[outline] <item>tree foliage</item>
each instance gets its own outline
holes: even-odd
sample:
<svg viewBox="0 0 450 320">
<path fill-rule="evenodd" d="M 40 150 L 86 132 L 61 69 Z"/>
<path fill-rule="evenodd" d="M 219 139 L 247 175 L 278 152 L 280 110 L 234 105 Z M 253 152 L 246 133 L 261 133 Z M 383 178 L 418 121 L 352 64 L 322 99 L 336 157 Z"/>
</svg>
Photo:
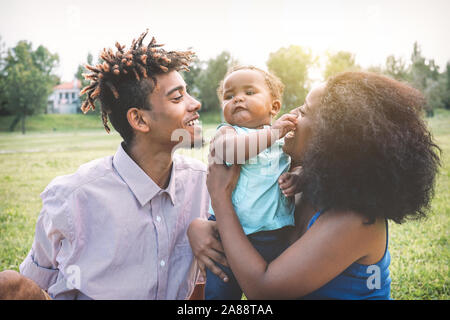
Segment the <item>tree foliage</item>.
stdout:
<svg viewBox="0 0 450 320">
<path fill-rule="evenodd" d="M 407 81 L 409 76 L 409 71 L 405 61 L 401 58 L 397 58 L 393 55 L 391 55 L 386 58 L 386 65 L 385 74 L 397 80 L 402 81 Z"/>
<path fill-rule="evenodd" d="M 444 107 L 447 109 L 450 109 L 450 62 L 447 62 L 446 66 L 446 70 L 443 75 L 444 81 L 444 86 L 445 86 L 443 98 Z"/>
<path fill-rule="evenodd" d="M 22 133 L 25 133 L 25 120 L 26 116 L 41 112 L 46 109 L 47 99 L 54 85 L 58 83 L 59 79 L 52 73 L 59 60 L 58 55 L 52 53 L 42 45 L 35 50 L 33 50 L 31 42 L 23 41 L 19 41 L 15 47 L 7 50 L 5 57 L 2 57 L 2 85 L 2 96 L 1 100 L 5 100 L 6 109 L 12 114 L 16 116 L 9 130 L 14 130 L 14 128 L 20 120 L 22 124 Z"/>
<path fill-rule="evenodd" d="M 283 111 L 287 111 L 302 104 L 310 87 L 308 75 L 308 69 L 316 63 L 316 59 L 314 59 L 310 51 L 306 50 L 299 46 L 292 45 L 287 48 L 281 48 L 277 51 L 270 54 L 267 63 L 268 70 L 277 76 L 278 76 L 285 86 L 283 97 Z"/>
<path fill-rule="evenodd" d="M 182 72 L 182 75 L 186 83 L 187 89 L 189 93 L 189 94 L 198 99 L 200 99 L 200 90 L 197 85 L 199 76 L 203 69 L 205 64 L 205 62 L 200 60 L 196 57 L 191 63 L 189 67 L 190 72 Z"/>
<path fill-rule="evenodd" d="M 6 115 L 10 115 L 10 112 L 7 107 L 7 98 L 5 94 L 5 84 L 6 78 L 5 67 L 6 47 L 2 40 L 1 35 L 0 37 L 0 116 Z"/>
<path fill-rule="evenodd" d="M 427 115 L 432 116 L 434 108 L 439 108 L 444 106 L 443 97 L 444 99 L 445 85 L 445 79 L 439 72 L 439 66 L 436 65 L 434 59 L 426 59 L 422 54 L 421 49 L 417 42 L 413 45 L 413 51 L 411 57 L 411 63 L 409 76 L 409 80 L 413 86 L 422 91 L 427 99 L 428 105 L 426 108 Z"/>
<path fill-rule="evenodd" d="M 221 110 L 220 103 L 217 94 L 217 89 L 221 80 L 222 80 L 230 67 L 236 62 L 232 58 L 230 52 L 224 51 L 215 58 L 210 59 L 205 63 L 206 67 L 201 69 L 201 63 L 198 67 L 196 71 L 198 74 L 194 82 L 195 84 L 193 89 L 197 91 L 198 97 L 202 104 L 202 111 L 214 111 Z"/>
<path fill-rule="evenodd" d="M 89 51 L 86 58 L 86 62 L 79 65 L 75 74 L 75 78 L 79 80 L 81 83 L 81 88 L 83 88 L 89 85 L 90 81 L 85 79 L 83 75 L 83 74 L 88 72 L 85 67 L 86 64 L 90 65 L 94 65 L 93 60 L 93 56 Z M 99 102 L 95 100 L 95 104 L 96 108 L 92 114 L 100 115 L 100 111 Z M 84 101 L 87 97 L 87 95 L 84 95 L 79 97 L 79 98 L 81 102 L 80 107 Z M 99 57 L 97 64 L 99 64 L 103 63 L 102 59 L 100 58 Z M 81 113 L 81 108 L 78 108 L 76 112 Z"/>
<path fill-rule="evenodd" d="M 334 54 L 329 52 L 327 54 L 328 58 L 323 75 L 325 80 L 332 76 L 333 76 L 341 72 L 359 70 L 360 68 L 355 61 L 355 55 L 349 52 L 344 51 L 340 51 Z"/>
</svg>

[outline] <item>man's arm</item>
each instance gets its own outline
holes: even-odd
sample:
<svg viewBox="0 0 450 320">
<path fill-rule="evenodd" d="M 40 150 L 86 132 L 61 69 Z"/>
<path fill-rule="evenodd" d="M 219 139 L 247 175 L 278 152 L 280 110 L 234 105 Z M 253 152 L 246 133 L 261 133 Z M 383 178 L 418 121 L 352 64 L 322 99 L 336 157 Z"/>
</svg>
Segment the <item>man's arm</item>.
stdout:
<svg viewBox="0 0 450 320">
<path fill-rule="evenodd" d="M 59 272 L 57 258 L 63 241 L 68 241 L 71 229 L 68 221 L 69 207 L 67 197 L 62 196 L 52 188 L 48 188 L 42 193 L 43 205 L 42 209 L 36 223 L 35 235 L 31 250 L 19 268 L 22 275 L 34 281 L 41 288 L 47 292 L 50 286 L 56 282 Z"/>
</svg>

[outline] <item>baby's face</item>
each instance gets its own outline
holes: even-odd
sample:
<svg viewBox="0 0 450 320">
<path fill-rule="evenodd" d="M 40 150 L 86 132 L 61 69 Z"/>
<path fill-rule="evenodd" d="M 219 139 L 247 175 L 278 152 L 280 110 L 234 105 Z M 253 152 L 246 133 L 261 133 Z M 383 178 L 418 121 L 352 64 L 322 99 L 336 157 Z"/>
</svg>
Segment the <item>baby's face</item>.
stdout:
<svg viewBox="0 0 450 320">
<path fill-rule="evenodd" d="M 250 128 L 257 128 L 270 123 L 273 115 L 273 99 L 263 75 L 259 71 L 248 69 L 241 69 L 233 72 L 224 79 L 223 86 L 222 106 L 224 113 L 224 118 L 230 124 Z"/>
</svg>

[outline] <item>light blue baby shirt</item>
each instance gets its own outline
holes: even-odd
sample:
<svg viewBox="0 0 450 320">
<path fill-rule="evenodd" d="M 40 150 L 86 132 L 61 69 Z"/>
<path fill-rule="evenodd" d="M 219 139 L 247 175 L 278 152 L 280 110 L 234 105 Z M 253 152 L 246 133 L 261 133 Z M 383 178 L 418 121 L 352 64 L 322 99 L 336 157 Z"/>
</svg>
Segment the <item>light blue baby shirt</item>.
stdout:
<svg viewBox="0 0 450 320">
<path fill-rule="evenodd" d="M 281 174 L 289 170 L 290 164 L 290 157 L 283 152 L 282 147 L 284 143 L 283 139 L 276 141 L 272 146 L 259 153 L 258 155 L 246 161 L 241 167 L 240 175 L 235 189 L 232 194 L 232 203 L 245 233 L 250 234 L 261 231 L 275 230 L 290 225 L 294 225 L 294 211 L 295 207 L 293 199 L 287 198 L 283 195 L 278 184 L 278 179 Z M 233 127 L 238 134 L 247 134 L 259 130 L 225 124 L 220 124 L 218 129 L 224 125 Z M 213 216 L 214 214 L 211 205 L 209 211 Z"/>
</svg>

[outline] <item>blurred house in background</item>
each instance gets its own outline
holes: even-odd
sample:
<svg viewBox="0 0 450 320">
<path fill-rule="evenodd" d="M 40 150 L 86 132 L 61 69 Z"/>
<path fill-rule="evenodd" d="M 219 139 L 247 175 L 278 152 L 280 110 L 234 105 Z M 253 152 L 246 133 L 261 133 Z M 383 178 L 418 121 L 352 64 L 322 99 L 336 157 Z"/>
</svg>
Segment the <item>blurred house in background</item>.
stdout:
<svg viewBox="0 0 450 320">
<path fill-rule="evenodd" d="M 54 87 L 52 94 L 48 98 L 47 109 L 47 113 L 68 114 L 80 113 L 81 102 L 79 96 L 81 88 L 81 83 L 78 79 L 74 79 L 72 82 L 68 82 L 62 83 Z"/>
</svg>

